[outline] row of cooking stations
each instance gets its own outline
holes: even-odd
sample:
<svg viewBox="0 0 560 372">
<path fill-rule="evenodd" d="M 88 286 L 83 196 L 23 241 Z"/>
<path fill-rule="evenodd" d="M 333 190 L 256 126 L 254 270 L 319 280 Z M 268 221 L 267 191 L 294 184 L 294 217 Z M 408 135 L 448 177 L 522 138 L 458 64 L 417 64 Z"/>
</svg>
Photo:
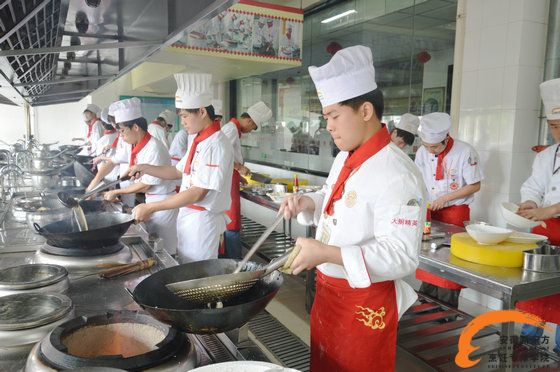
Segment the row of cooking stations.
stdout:
<svg viewBox="0 0 560 372">
<path fill-rule="evenodd" d="M 316 238 L 297 238 L 297 249 L 283 258 L 290 263 L 283 266 L 294 274 L 317 267 L 317 289 L 311 317 L 311 370 L 394 370 L 396 351 L 396 333 L 398 320 L 417 299 L 415 291 L 402 278 L 415 272 L 428 203 L 432 219 L 461 226 L 470 219 L 469 206 L 483 179 L 474 147 L 450 137 L 451 120 L 446 113 L 432 113 L 419 119 L 406 114 L 391 134 L 380 121 L 383 114 L 383 96 L 376 83 L 371 50 L 360 45 L 339 50 L 325 66 L 309 68 L 334 143 L 342 151 L 335 158 L 324 188 L 314 193 L 289 195 L 281 203 L 280 214 L 288 219 L 296 217 L 301 224 L 318 226 Z M 134 220 L 145 223 L 147 231 L 161 236 L 166 252 L 177 257 L 181 265 L 159 271 L 141 282 L 132 292 L 133 299 L 158 320 L 190 333 L 216 333 L 241 326 L 266 306 L 282 283 L 282 275 L 277 272 L 262 278 L 262 270 L 250 283 L 236 279 L 228 284 L 245 285 L 242 293 L 216 278 L 222 292 L 213 293 L 205 277 L 235 272 L 237 261 L 217 259 L 223 234 L 226 258 L 241 257 L 239 192 L 240 176 L 250 174 L 241 157 L 240 136 L 267 122 L 273 114 L 264 102 L 257 102 L 239 117 L 221 127 L 211 92 L 212 75 L 203 73 L 175 74 L 178 87 L 175 102 L 184 129 L 175 136 L 168 151 L 164 138 L 156 133 L 173 120 L 173 112 L 163 112 L 150 126 L 142 116 L 140 101 L 135 98 L 115 102 L 97 117 L 98 109 L 91 104 L 84 112 L 87 128 L 87 153 L 96 155 L 97 173 L 89 182 L 88 191 L 97 190 L 102 181 L 119 181 L 128 176 L 133 180 L 120 182 L 120 188 L 104 193 L 105 200 L 114 201 L 119 195 L 132 208 L 132 215 L 116 221 L 103 218 L 103 213 L 86 218 L 86 226 L 67 220 L 36 227 L 51 246 L 45 253 L 63 255 L 73 250 L 110 249 L 109 255 L 122 254 L 121 238 Z M 546 227 L 535 228 L 554 244 L 558 244 L 559 175 L 556 163 L 558 148 L 556 144 L 538 155 L 532 177 L 522 186 L 523 202 L 519 214 L 534 220 L 546 220 Z M 416 276 L 424 282 L 420 290 L 456 308 L 461 286 L 419 269 Z M 554 140 L 560 141 L 560 83 L 559 79 L 542 84 L 541 90 Z M 411 136 L 418 134 L 423 144 L 416 156 L 416 165 L 398 148 L 409 142 Z M 528 302 L 531 312 L 555 322 L 560 320 L 541 313 L 556 297 Z M 53 333 L 56 337 L 54 350 L 69 348 L 68 334 Z M 146 194 L 146 202 L 137 205 L 125 196 Z M 378 318 L 374 323 L 355 317 L 358 313 Z M 109 317 L 127 324 L 127 313 Z M 44 357 L 51 346 L 42 343 L 37 347 Z M 193 287 L 181 282 L 190 279 L 204 279 Z M 258 271 L 259 265 L 248 263 L 243 271 Z M 145 336 L 153 331 L 138 329 L 130 331 Z M 73 240 L 67 245 L 58 239 L 73 235 Z M 102 358 L 98 365 L 119 366 Z M 94 324 L 107 324 L 97 318 Z M 104 136 L 99 132 L 105 124 Z M 145 350 L 132 356 L 144 355 Z"/>
</svg>

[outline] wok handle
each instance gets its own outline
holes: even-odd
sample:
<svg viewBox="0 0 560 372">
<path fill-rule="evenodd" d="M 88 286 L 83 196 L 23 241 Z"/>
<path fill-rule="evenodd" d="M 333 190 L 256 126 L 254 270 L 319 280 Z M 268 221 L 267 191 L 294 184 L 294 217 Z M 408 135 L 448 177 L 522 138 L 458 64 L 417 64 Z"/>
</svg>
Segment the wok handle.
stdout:
<svg viewBox="0 0 560 372">
<path fill-rule="evenodd" d="M 128 295 L 135 301 L 136 301 L 134 297 L 133 293 L 128 287 L 124 286 L 124 288 Z"/>
<path fill-rule="evenodd" d="M 259 238 L 253 245 L 246 255 L 244 257 L 242 261 L 240 261 L 237 267 L 233 273 L 239 273 L 253 255 L 260 247 L 268 237 L 274 230 L 283 220 L 283 215 L 279 215 L 270 227 L 266 230 L 263 233 Z"/>
<path fill-rule="evenodd" d="M 35 222 L 34 221 L 33 226 L 38 233 L 42 233 L 43 231 L 43 229 Z"/>
<path fill-rule="evenodd" d="M 292 252 L 295 248 L 291 248 L 282 255 L 272 261 L 266 266 L 266 270 L 263 276 L 265 276 L 278 269 L 282 267 L 288 260 Z"/>
</svg>

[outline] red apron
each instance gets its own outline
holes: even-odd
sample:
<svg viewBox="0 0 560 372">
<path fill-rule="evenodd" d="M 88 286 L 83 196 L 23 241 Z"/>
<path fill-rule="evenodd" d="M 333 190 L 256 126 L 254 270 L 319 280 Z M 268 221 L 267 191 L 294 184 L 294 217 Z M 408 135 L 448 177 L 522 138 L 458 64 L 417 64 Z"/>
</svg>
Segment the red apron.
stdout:
<svg viewBox="0 0 560 372">
<path fill-rule="evenodd" d="M 237 231 L 241 230 L 241 223 L 240 190 L 240 175 L 238 171 L 234 169 L 232 178 L 231 197 L 231 201 L 230 210 L 226 211 L 227 216 L 232 220 L 225 228 L 229 231 Z M 234 123 L 237 129 L 238 135 L 241 139 L 241 129 L 239 121 L 235 117 L 229 120 Z"/>
<path fill-rule="evenodd" d="M 470 220 L 470 209 L 468 205 L 464 204 L 462 205 L 456 205 L 444 208 L 437 211 L 431 211 L 431 216 L 432 220 L 440 221 L 446 223 L 458 226 L 463 227 L 463 222 Z M 464 287 L 456 283 L 420 269 L 416 269 L 416 278 L 424 282 L 443 288 L 458 290 L 464 288 Z"/>
<path fill-rule="evenodd" d="M 550 296 L 524 301 L 517 302 L 516 307 L 519 309 L 541 317 L 544 321 L 560 324 L 560 294 L 556 294 Z M 546 223 L 547 227 L 538 226 L 532 229 L 533 233 L 544 235 L 548 237 L 552 245 L 560 245 L 560 218 L 553 218 L 543 221 Z"/>
<path fill-rule="evenodd" d="M 345 279 L 333 278 L 323 274 L 317 269 L 316 293 L 310 319 L 311 335 L 311 372 L 360 371 L 394 371 L 395 363 L 398 314 L 396 302 L 394 281 L 389 281 L 371 284 L 369 288 L 351 288 Z"/>
</svg>

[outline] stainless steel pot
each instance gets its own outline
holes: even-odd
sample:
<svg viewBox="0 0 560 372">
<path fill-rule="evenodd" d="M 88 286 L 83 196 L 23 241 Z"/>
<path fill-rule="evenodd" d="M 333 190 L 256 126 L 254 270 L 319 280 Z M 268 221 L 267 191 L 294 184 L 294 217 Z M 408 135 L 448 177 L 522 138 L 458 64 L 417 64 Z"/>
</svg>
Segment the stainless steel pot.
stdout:
<svg viewBox="0 0 560 372">
<path fill-rule="evenodd" d="M 41 207 L 42 203 L 42 198 L 39 196 L 35 196 L 31 197 L 21 197 L 14 199 L 11 212 L 12 212 L 13 219 L 19 222 L 25 222 L 26 220 L 27 213 Z"/>
<path fill-rule="evenodd" d="M 538 248 L 524 252 L 524 261 L 523 266 L 524 270 L 540 272 L 560 272 L 560 246 L 556 246 L 545 244 Z"/>
<path fill-rule="evenodd" d="M 52 164 L 52 162 L 50 159 L 38 157 L 36 157 L 31 159 L 31 169 L 34 170 L 38 171 L 45 170 L 51 168 Z"/>
<path fill-rule="evenodd" d="M 69 176 L 65 176 L 60 178 L 60 186 L 65 187 L 78 187 L 82 186 L 81 182 L 75 177 Z"/>
<path fill-rule="evenodd" d="M 54 174 L 43 172 L 30 172 L 30 174 L 33 186 L 40 189 L 51 188 L 58 185 L 59 179 L 60 178 L 58 174 Z"/>
</svg>

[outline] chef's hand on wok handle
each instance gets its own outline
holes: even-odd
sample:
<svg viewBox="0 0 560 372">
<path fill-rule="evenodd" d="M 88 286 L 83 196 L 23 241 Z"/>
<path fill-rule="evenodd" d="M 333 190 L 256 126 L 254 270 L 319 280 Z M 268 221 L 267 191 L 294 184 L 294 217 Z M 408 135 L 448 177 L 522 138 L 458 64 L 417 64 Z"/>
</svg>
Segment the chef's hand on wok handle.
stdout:
<svg viewBox="0 0 560 372">
<path fill-rule="evenodd" d="M 148 220 L 154 212 L 152 210 L 150 205 L 145 203 L 143 203 L 138 205 L 132 210 L 132 214 L 134 218 L 137 222 L 142 222 Z"/>
<path fill-rule="evenodd" d="M 294 194 L 286 197 L 282 202 L 278 211 L 278 215 L 283 214 L 284 218 L 287 220 L 297 216 L 300 212 L 308 210 L 312 212 L 315 208 L 315 205 L 313 201 L 310 197 L 304 195 L 298 194 Z"/>
<path fill-rule="evenodd" d="M 319 265 L 327 262 L 342 265 L 343 263 L 340 248 L 335 246 L 325 244 L 313 238 L 301 238 L 301 237 L 296 240 L 296 247 L 299 246 L 299 251 L 290 266 L 293 275 L 297 275 L 303 271 L 312 269 Z"/>
<path fill-rule="evenodd" d="M 129 168 L 128 173 L 129 177 L 130 175 L 130 180 L 134 180 L 139 179 L 145 174 L 145 164 L 138 164 Z"/>
<path fill-rule="evenodd" d="M 118 201 L 117 196 L 119 195 L 119 191 L 121 190 L 112 190 L 104 193 L 104 200 L 112 202 L 114 202 Z"/>
</svg>

